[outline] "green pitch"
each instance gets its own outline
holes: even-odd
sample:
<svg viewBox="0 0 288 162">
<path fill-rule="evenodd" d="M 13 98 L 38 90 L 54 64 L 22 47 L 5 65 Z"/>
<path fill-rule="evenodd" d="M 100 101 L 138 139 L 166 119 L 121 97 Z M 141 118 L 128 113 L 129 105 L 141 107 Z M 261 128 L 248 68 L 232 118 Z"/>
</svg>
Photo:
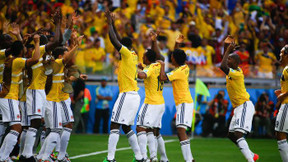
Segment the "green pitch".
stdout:
<svg viewBox="0 0 288 162">
<path fill-rule="evenodd" d="M 191 148 L 193 156 L 197 162 L 245 162 L 245 159 L 238 148 L 231 142 L 227 139 L 211 138 L 197 138 L 192 140 L 191 141 Z M 71 161 L 80 162 L 102 162 L 107 155 L 107 147 L 108 135 L 72 135 L 70 141 L 68 148 L 68 152 L 70 157 L 72 157 Z M 260 158 L 259 162 L 281 162 L 280 154 L 279 154 L 276 140 L 270 139 L 249 139 L 247 140 L 251 150 L 259 154 Z M 168 140 L 171 142 L 166 143 L 166 147 L 167 155 L 170 161 L 171 162 L 184 162 L 182 155 L 180 145 L 176 137 L 168 137 L 164 137 L 163 136 L 164 140 Z M 133 153 L 131 149 L 124 149 L 116 152 L 116 160 L 119 162 L 132 162 L 133 157 Z M 121 136 L 116 149 L 129 147 L 128 141 L 126 136 Z M 84 157 L 77 158 L 73 159 L 74 156 L 80 155 L 87 154 L 97 152 L 97 155 L 91 155 Z"/>
</svg>

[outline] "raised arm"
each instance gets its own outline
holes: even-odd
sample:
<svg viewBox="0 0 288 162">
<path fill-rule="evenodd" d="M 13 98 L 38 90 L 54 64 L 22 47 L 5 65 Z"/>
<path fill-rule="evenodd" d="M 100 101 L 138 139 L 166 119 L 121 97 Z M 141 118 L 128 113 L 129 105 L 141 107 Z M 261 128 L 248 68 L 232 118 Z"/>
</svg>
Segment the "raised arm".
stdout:
<svg viewBox="0 0 288 162">
<path fill-rule="evenodd" d="M 228 59 L 228 57 L 231 51 L 232 53 L 233 49 L 234 51 L 235 45 L 234 39 L 232 43 L 231 42 L 224 54 L 220 67 L 221 70 L 227 75 L 229 74 Z"/>
<path fill-rule="evenodd" d="M 179 49 L 181 44 L 183 43 L 184 39 L 184 35 L 183 34 L 179 34 L 176 39 L 175 42 L 174 50 L 177 49 Z"/>
<path fill-rule="evenodd" d="M 26 61 L 26 67 L 30 67 L 38 62 L 38 61 L 40 57 L 40 37 L 37 33 L 33 38 L 34 38 L 35 48 L 35 52 L 33 56 Z"/>
<path fill-rule="evenodd" d="M 106 15 L 109 31 L 109 37 L 111 42 L 115 48 L 119 51 L 121 49 L 122 45 L 119 40 L 118 40 L 114 30 L 112 21 L 113 21 L 109 10 L 108 9 L 105 13 Z"/>
<path fill-rule="evenodd" d="M 19 25 L 15 23 L 12 23 L 11 26 L 12 29 L 8 32 L 16 36 L 19 41 L 23 41 L 23 40 L 21 36 L 20 29 Z"/>
<path fill-rule="evenodd" d="M 77 42 L 73 48 L 72 46 L 72 48 L 69 52 L 64 55 L 63 59 L 63 63 L 66 64 L 70 61 L 72 60 L 75 55 L 76 52 L 78 48 L 81 43 L 84 36 L 83 35 L 79 37 L 78 37 L 76 41 Z"/>
<path fill-rule="evenodd" d="M 156 60 L 160 60 L 164 61 L 166 59 L 162 56 L 157 43 L 157 38 L 160 32 L 159 29 L 156 33 L 152 32 L 151 31 L 149 35 L 152 42 L 152 49 L 156 54 Z"/>
<path fill-rule="evenodd" d="M 164 81 L 168 80 L 168 78 L 165 72 L 165 63 L 163 61 L 159 60 L 156 61 L 161 64 L 161 66 L 159 78 L 160 81 Z"/>
<path fill-rule="evenodd" d="M 122 38 L 121 37 L 115 26 L 115 21 L 116 17 L 115 19 L 115 14 L 111 13 L 110 16 L 111 14 L 112 21 L 112 25 L 115 33 L 118 40 L 119 41 L 121 41 Z"/>
</svg>

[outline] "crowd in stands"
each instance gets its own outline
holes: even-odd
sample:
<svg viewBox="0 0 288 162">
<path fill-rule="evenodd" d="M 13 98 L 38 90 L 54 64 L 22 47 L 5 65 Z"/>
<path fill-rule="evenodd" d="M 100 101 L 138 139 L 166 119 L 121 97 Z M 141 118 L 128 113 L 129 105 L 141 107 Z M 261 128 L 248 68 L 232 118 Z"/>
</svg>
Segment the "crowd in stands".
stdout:
<svg viewBox="0 0 288 162">
<path fill-rule="evenodd" d="M 104 74 L 112 68 L 117 75 L 118 60 L 121 58 L 112 45 L 109 39 L 107 26 L 104 13 L 105 9 L 109 8 L 114 11 L 115 25 L 121 36 L 130 36 L 133 40 L 133 48 L 138 54 L 139 58 L 139 62 L 143 63 L 142 56 L 146 49 L 150 47 L 148 34 L 153 30 L 158 30 L 161 32 L 158 38 L 159 47 L 163 56 L 166 58 L 166 63 L 170 61 L 169 57 L 174 45 L 175 39 L 180 32 L 186 37 L 182 47 L 185 50 L 188 57 L 188 62 L 192 63 L 191 69 L 195 71 L 197 76 L 218 77 L 225 76 L 219 69 L 218 66 L 222 58 L 224 38 L 229 34 L 235 37 L 240 49 L 236 51 L 240 56 L 242 61 L 241 66 L 246 76 L 256 78 L 273 78 L 275 74 L 277 64 L 281 47 L 288 43 L 288 15 L 287 2 L 283 0 L 167 0 L 52 0 L 48 1 L 44 0 L 17 0 L 13 1 L 0 1 L 0 29 L 3 34 L 8 31 L 9 23 L 15 22 L 20 25 L 22 34 L 23 35 L 37 31 L 42 25 L 47 32 L 51 33 L 54 25 L 51 21 L 51 12 L 57 7 L 61 7 L 64 18 L 63 29 L 69 25 L 69 16 L 74 16 L 75 25 L 71 26 L 71 30 L 76 30 L 78 33 L 86 35 L 82 45 L 78 52 L 76 65 L 84 72 Z M 166 70 L 173 68 L 172 65 L 167 64 Z"/>
</svg>

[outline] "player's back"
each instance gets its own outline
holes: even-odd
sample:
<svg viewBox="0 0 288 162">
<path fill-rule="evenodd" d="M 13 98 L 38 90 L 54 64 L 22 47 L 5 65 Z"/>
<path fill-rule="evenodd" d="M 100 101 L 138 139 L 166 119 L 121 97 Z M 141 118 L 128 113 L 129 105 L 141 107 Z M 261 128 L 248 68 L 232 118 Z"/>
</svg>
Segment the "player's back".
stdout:
<svg viewBox="0 0 288 162">
<path fill-rule="evenodd" d="M 238 69 L 237 70 L 230 68 L 228 75 L 226 77 L 226 86 L 228 93 L 229 96 L 232 103 L 233 108 L 235 108 L 238 106 L 243 104 L 244 102 L 249 101 L 250 96 L 247 92 L 245 86 L 244 79 L 244 75 L 242 69 L 238 67 Z"/>
<path fill-rule="evenodd" d="M 137 70 L 138 58 L 137 54 L 133 51 L 131 51 L 126 47 L 124 46 L 123 45 L 119 51 L 121 55 L 121 59 L 119 64 L 118 83 L 119 87 L 119 91 L 120 93 L 132 91 L 138 91 L 139 88 L 137 86 Z"/>
<path fill-rule="evenodd" d="M 148 66 L 144 68 L 143 72 L 145 72 L 147 76 L 148 77 L 144 80 L 145 90 L 145 99 L 144 103 L 148 104 L 157 105 L 164 104 L 163 92 L 163 88 L 164 82 L 159 80 L 160 71 L 161 67 L 160 63 L 153 63 Z"/>
</svg>

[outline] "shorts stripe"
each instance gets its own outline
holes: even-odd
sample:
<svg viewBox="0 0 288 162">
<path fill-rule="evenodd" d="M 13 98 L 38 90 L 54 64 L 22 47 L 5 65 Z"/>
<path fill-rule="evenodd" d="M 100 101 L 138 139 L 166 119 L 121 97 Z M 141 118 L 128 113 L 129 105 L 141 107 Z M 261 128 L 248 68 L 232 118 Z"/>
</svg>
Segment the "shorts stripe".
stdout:
<svg viewBox="0 0 288 162">
<path fill-rule="evenodd" d="M 32 90 L 32 100 L 33 98 L 32 105 L 32 114 L 35 114 L 36 112 L 36 90 Z"/>
<path fill-rule="evenodd" d="M 146 112 L 147 112 L 148 104 L 145 104 L 145 105 L 142 112 L 141 116 L 140 125 L 143 125 L 144 124 L 144 120 Z"/>
<path fill-rule="evenodd" d="M 184 111 L 185 105 L 186 104 L 182 103 L 180 115 L 180 123 L 184 123 L 185 109 Z"/>
<path fill-rule="evenodd" d="M 246 101 L 243 105 L 243 110 L 241 118 L 241 122 L 240 127 L 243 128 L 245 124 L 246 110 L 247 106 L 247 102 Z"/>
<path fill-rule="evenodd" d="M 8 102 L 10 111 L 10 115 L 11 121 L 14 121 L 14 113 L 13 104 L 11 99 L 8 99 Z"/>
<path fill-rule="evenodd" d="M 68 109 L 66 104 L 65 101 L 61 101 L 62 107 L 64 111 L 65 117 L 67 122 L 69 122 L 69 118 Z"/>
<path fill-rule="evenodd" d="M 24 104 L 24 114 L 26 119 L 25 123 L 26 122 L 25 124 L 28 124 L 28 118 L 27 109 L 27 105 L 25 101 Z"/>
<path fill-rule="evenodd" d="M 53 112 L 54 124 L 54 128 L 58 128 L 57 123 L 58 125 L 57 116 L 57 107 L 56 102 L 53 102 Z"/>
<path fill-rule="evenodd" d="M 283 131 L 283 129 L 286 117 L 287 114 L 288 104 L 285 104 L 285 106 L 281 117 L 279 130 L 282 131 Z"/>
<path fill-rule="evenodd" d="M 115 118 L 116 123 L 119 119 L 119 118 L 121 111 L 124 101 L 126 94 L 127 93 L 123 93 L 123 95 L 121 97 L 118 108 L 117 107 L 117 111 L 115 117 Z"/>
</svg>

